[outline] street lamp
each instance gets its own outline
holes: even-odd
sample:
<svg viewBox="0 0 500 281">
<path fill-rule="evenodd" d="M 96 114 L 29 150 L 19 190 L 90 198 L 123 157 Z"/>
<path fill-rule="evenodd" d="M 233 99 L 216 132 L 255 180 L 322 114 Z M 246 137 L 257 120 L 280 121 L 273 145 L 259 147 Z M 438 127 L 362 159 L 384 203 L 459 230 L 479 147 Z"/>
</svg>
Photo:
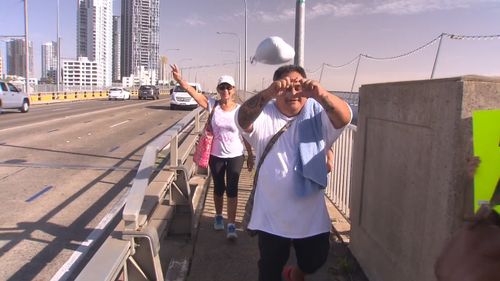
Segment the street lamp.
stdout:
<svg viewBox="0 0 500 281">
<path fill-rule="evenodd" d="M 237 33 L 229 32 L 219 32 L 218 30 L 217 34 L 221 35 L 225 34 L 228 35 L 232 35 L 236 37 L 238 41 L 238 63 L 238 88 L 241 88 L 241 70 L 240 72 L 241 66 L 241 48 L 240 39 Z M 246 84 L 246 80 L 245 78 L 245 82 Z M 246 52 L 245 55 L 246 57 Z M 245 65 L 246 67 L 246 62 Z M 246 85 L 245 86 L 246 88 Z"/>
<path fill-rule="evenodd" d="M 59 36 L 60 28 L 60 9 L 59 0 L 57 0 L 57 70 L 56 74 L 57 92 L 61 91 L 60 90 L 61 66 L 60 45 L 60 34 Z"/>
<path fill-rule="evenodd" d="M 29 88 L 29 45 L 28 26 L 28 0 L 24 0 L 24 6 L 25 26 L 25 67 L 26 75 L 25 79 L 26 79 L 25 83 L 26 87 L 26 92 L 29 96 L 30 93 Z"/>
</svg>

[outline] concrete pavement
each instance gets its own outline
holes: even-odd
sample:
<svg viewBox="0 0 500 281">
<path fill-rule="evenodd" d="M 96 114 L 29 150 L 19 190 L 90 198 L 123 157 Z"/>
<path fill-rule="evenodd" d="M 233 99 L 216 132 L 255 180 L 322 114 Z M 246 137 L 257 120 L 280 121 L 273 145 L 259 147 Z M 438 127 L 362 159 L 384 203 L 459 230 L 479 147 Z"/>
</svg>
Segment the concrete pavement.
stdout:
<svg viewBox="0 0 500 281">
<path fill-rule="evenodd" d="M 248 199 L 252 182 L 253 172 L 249 172 L 244 168 L 240 179 L 238 211 L 236 220 L 238 237 L 237 241 L 227 241 L 224 231 L 214 231 L 213 226 L 213 220 L 215 213 L 213 202 L 213 182 L 210 185 L 201 217 L 196 240 L 194 244 L 194 254 L 191 260 L 191 265 L 187 281 L 223 281 L 246 280 L 258 280 L 258 274 L 257 262 L 259 256 L 257 242 L 257 237 L 251 237 L 241 229 L 241 221 L 245 205 Z M 316 273 L 306 279 L 312 281 L 330 281 L 334 280 L 368 281 L 351 255 L 347 244 L 349 236 L 349 225 L 345 219 L 325 197 L 332 220 L 332 228 L 330 254 L 327 263 Z M 294 265 L 293 250 L 288 263 Z M 228 217 L 225 210 L 224 217 Z"/>
</svg>

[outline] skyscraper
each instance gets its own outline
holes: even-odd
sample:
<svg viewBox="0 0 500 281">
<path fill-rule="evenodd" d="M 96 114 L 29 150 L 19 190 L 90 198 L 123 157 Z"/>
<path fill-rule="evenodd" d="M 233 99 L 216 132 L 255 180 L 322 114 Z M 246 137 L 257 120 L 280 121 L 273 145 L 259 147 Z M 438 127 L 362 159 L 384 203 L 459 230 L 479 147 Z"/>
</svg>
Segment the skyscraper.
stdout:
<svg viewBox="0 0 500 281">
<path fill-rule="evenodd" d="M 103 77 L 98 81 L 103 81 L 103 85 L 97 86 L 107 86 L 111 85 L 112 79 L 112 29 L 113 25 L 112 10 L 112 0 L 79 0 L 78 5 L 77 32 L 77 57 L 86 57 L 91 61 L 95 61 L 98 66 L 98 75 Z"/>
<path fill-rule="evenodd" d="M 23 77 L 26 77 L 26 71 L 25 50 L 24 39 L 14 39 L 7 42 L 6 45 L 6 50 L 7 56 L 6 60 L 7 70 L 7 75 L 15 75 Z M 28 53 L 29 57 L 29 76 L 33 78 L 33 52 L 32 43 L 30 40 L 29 45 L 29 49 Z"/>
<path fill-rule="evenodd" d="M 46 81 L 48 81 L 52 83 L 56 83 L 57 69 L 57 60 L 58 62 L 57 53 L 57 42 L 51 41 L 53 42 L 47 42 L 42 44 L 41 51 L 41 78 Z"/>
<path fill-rule="evenodd" d="M 159 57 L 159 0 L 122 0 L 121 4 L 122 16 L 122 41 L 121 62 L 122 76 L 129 76 L 138 72 L 142 67 L 154 74 L 156 78 L 158 77 Z"/>
<path fill-rule="evenodd" d="M 113 50 L 112 75 L 112 80 L 115 81 L 121 81 L 121 77 L 120 62 L 121 58 L 120 54 L 121 44 L 121 25 L 120 16 L 113 16 L 113 44 L 112 42 Z"/>
<path fill-rule="evenodd" d="M 1 52 L 0 55 L 0 80 L 3 74 L 3 58 Z"/>
</svg>

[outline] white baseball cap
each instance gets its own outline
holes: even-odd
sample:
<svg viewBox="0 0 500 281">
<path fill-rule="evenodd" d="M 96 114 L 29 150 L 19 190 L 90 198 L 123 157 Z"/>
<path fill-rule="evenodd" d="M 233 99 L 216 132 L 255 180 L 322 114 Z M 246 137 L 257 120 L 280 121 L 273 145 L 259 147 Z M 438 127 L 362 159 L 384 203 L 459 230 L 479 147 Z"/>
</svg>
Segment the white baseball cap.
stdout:
<svg viewBox="0 0 500 281">
<path fill-rule="evenodd" d="M 226 83 L 234 87 L 235 85 L 235 81 L 232 76 L 226 75 L 222 75 L 218 80 L 217 86 L 219 86 L 221 84 Z"/>
</svg>

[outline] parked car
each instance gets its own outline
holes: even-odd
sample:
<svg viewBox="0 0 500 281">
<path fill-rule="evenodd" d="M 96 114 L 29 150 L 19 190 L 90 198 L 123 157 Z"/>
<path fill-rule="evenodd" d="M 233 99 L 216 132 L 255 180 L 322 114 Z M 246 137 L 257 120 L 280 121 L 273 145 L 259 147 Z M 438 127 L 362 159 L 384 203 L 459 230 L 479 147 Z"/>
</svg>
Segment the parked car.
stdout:
<svg viewBox="0 0 500 281">
<path fill-rule="evenodd" d="M 178 84 L 173 88 L 171 96 L 170 109 L 183 108 L 193 109 L 197 107 L 198 105 L 196 101 L 188 94 L 184 88 L 183 88 Z M 202 93 L 201 85 L 198 83 L 188 83 L 199 92 Z"/>
<path fill-rule="evenodd" d="M 159 99 L 159 88 L 153 85 L 141 85 L 138 91 L 138 98 L 141 99 L 146 99 L 150 98 L 155 99 Z"/>
<path fill-rule="evenodd" d="M 29 96 L 25 93 L 16 88 L 13 84 L 6 82 L 0 81 L 0 109 L 18 109 L 20 112 L 25 113 L 29 111 L 30 105 L 30 101 Z"/>
<path fill-rule="evenodd" d="M 111 99 L 118 100 L 116 99 L 129 100 L 130 98 L 130 92 L 123 88 L 111 88 L 109 91 L 108 100 L 113 100 Z"/>
</svg>

